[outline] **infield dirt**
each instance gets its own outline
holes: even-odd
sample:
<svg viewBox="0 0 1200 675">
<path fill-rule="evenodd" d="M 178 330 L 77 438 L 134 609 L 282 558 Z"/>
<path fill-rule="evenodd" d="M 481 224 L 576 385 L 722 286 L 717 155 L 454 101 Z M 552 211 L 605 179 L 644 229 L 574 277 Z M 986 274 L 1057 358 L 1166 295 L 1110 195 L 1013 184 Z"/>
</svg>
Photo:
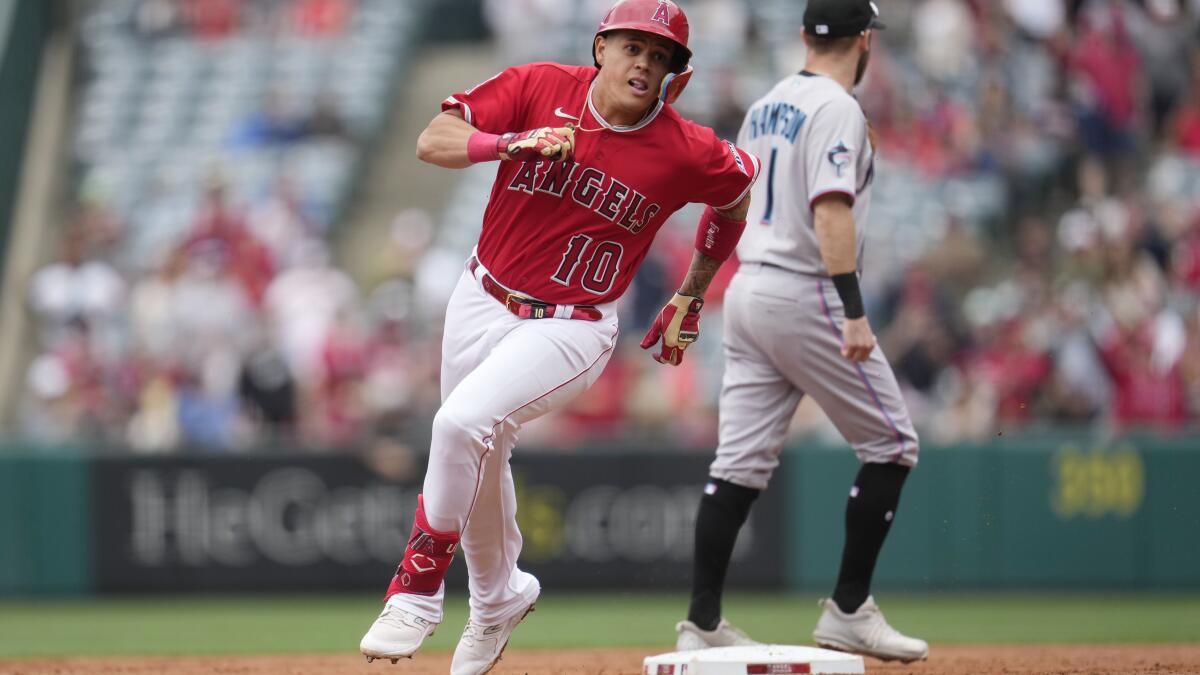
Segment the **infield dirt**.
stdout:
<svg viewBox="0 0 1200 675">
<path fill-rule="evenodd" d="M 866 673 L 896 675 L 1171 675 L 1200 673 L 1200 645 L 1040 645 L 933 646 L 931 660 L 910 665 L 888 664 L 868 659 Z M 385 661 L 367 664 L 361 656 L 323 654 L 286 656 L 159 657 L 40 659 L 0 661 L 0 673 L 16 675 L 118 674 L 123 675 L 189 675 L 211 673 L 234 675 L 277 674 L 281 675 L 320 674 L 343 675 L 441 675 L 449 671 L 450 654 L 429 654 L 393 665 Z M 640 675 L 642 659 L 652 651 L 645 649 L 563 651 L 512 650 L 492 672 L 496 675 Z"/>
</svg>

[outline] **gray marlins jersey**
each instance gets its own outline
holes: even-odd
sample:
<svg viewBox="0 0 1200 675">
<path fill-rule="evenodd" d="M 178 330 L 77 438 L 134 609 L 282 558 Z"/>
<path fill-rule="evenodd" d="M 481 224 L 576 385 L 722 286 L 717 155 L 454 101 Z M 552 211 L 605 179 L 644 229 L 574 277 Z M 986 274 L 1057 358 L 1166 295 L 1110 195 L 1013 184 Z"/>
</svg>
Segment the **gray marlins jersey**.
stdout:
<svg viewBox="0 0 1200 675">
<path fill-rule="evenodd" d="M 831 78 L 802 71 L 779 82 L 767 95 L 757 101 L 747 113 L 736 144 L 759 157 L 766 168 L 766 177 L 754 186 L 747 227 L 736 250 L 741 261 L 763 263 L 810 275 L 827 275 L 813 225 L 812 203 L 820 196 L 839 191 L 851 197 L 856 228 L 858 260 L 861 267 L 866 222 L 874 173 L 874 151 L 869 141 L 867 121 L 857 101 L 843 87 Z"/>
</svg>

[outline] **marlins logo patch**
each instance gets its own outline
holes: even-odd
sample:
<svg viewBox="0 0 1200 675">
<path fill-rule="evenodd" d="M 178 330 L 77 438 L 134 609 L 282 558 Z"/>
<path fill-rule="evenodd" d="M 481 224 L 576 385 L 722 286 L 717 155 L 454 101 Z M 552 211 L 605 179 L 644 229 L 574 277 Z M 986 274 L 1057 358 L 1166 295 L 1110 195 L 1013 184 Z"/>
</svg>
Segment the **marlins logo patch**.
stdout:
<svg viewBox="0 0 1200 675">
<path fill-rule="evenodd" d="M 837 145 L 830 150 L 827 155 L 827 159 L 835 169 L 839 177 L 843 176 L 844 169 L 851 163 L 851 150 L 840 140 Z"/>
</svg>

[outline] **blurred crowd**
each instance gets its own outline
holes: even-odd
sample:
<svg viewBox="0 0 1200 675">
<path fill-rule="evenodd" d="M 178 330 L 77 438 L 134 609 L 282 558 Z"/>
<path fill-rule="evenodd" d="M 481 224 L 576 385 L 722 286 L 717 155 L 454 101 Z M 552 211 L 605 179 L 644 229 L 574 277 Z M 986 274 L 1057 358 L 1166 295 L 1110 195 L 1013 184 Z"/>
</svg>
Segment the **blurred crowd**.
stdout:
<svg viewBox="0 0 1200 675">
<path fill-rule="evenodd" d="M 877 0 L 889 27 L 875 36 L 871 67 L 858 95 L 880 138 L 880 164 L 863 277 L 873 326 L 905 390 L 915 420 L 927 441 L 977 440 L 1042 425 L 1084 425 L 1108 431 L 1192 428 L 1200 417 L 1200 0 Z M 147 451 L 194 447 L 226 451 L 278 443 L 325 450 L 424 428 L 437 406 L 441 313 L 476 235 L 491 176 L 484 166 L 463 172 L 452 208 L 436 219 L 418 209 L 401 213 L 379 250 L 388 272 L 366 289 L 333 264 L 328 238 L 346 190 L 319 198 L 289 171 L 267 172 L 248 188 L 240 155 L 248 147 L 278 152 L 318 141 L 361 149 L 371 142 L 372 128 L 346 120 L 337 97 L 312 92 L 303 116 L 268 88 L 249 110 L 223 127 L 219 160 L 187 175 L 195 193 L 191 208 L 154 220 L 155 209 L 169 204 L 152 181 L 132 207 L 98 176 L 81 171 L 76 213 L 57 258 L 30 279 L 27 302 L 38 323 L 38 354 L 29 367 L 22 431 L 42 441 L 88 440 Z M 636 346 L 643 329 L 686 271 L 697 210 L 688 208 L 664 229 L 622 307 L 620 347 L 596 386 L 565 410 L 528 426 L 525 441 L 563 447 L 616 440 L 656 439 L 708 449 L 715 438 L 721 359 L 721 293 L 733 270 L 728 264 L 709 293 L 701 334 L 680 368 L 660 367 Z M 686 114 L 734 137 L 746 107 L 776 79 L 804 63 L 799 34 L 803 3 L 788 0 L 687 0 L 698 74 L 679 104 Z M 351 31 L 361 0 L 132 0 L 124 29 L 153 44 L 182 39 L 218 44 L 255 35 L 322 43 Z M 504 63 L 551 58 L 586 63 L 591 34 L 609 0 L 487 0 L 482 4 Z M 830 433 L 828 422 L 806 401 L 793 431 Z"/>
<path fill-rule="evenodd" d="M 369 431 L 404 425 L 425 380 L 437 376 L 423 353 L 409 324 L 410 292 L 394 278 L 362 290 L 333 260 L 330 241 L 362 155 L 391 104 L 391 85 L 401 69 L 406 42 L 413 41 L 417 4 L 381 0 L 103 0 L 84 17 L 80 38 L 86 77 L 80 94 L 74 142 L 77 199 L 54 260 L 31 276 L 26 297 L 38 335 L 19 417 L 22 433 L 45 443 L 76 442 L 153 452 L 185 447 L 226 450 L 265 446 L 331 448 L 354 444 Z M 393 265 L 411 264 L 413 242 L 431 236 L 429 218 L 420 213 L 396 220 L 405 242 L 394 247 Z"/>
<path fill-rule="evenodd" d="M 896 367 L 918 422 L 935 439 L 981 438 L 1038 423 L 1097 425 L 1110 432 L 1142 427 L 1173 431 L 1200 420 L 1200 294 L 1196 266 L 1200 213 L 1200 3 L 1183 0 L 1048 2 L 1041 0 L 982 2 L 926 0 L 897 15 L 895 41 L 886 41 L 862 98 L 892 170 L 914 171 L 938 181 L 961 175 L 989 175 L 1003 182 L 1003 209 L 974 223 L 948 211 L 939 239 L 880 287 L 873 315 L 882 346 Z"/>
</svg>

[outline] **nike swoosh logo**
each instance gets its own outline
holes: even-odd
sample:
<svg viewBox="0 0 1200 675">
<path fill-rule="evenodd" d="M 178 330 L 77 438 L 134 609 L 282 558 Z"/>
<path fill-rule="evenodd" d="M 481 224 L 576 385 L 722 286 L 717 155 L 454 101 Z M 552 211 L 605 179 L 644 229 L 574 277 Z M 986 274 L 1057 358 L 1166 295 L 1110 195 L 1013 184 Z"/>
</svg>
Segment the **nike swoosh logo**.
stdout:
<svg viewBox="0 0 1200 675">
<path fill-rule="evenodd" d="M 575 120 L 580 119 L 576 116 L 573 116 L 568 114 L 563 111 L 561 107 L 558 107 L 554 112 L 555 115 L 563 118 Z"/>
</svg>

